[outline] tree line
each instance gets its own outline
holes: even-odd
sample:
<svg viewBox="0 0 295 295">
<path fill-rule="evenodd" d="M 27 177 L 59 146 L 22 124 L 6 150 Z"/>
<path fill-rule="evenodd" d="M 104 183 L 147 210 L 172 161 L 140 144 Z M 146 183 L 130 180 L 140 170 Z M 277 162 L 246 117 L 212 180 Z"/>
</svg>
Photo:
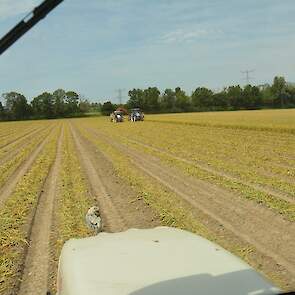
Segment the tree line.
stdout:
<svg viewBox="0 0 295 295">
<path fill-rule="evenodd" d="M 247 85 L 243 87 L 239 85 L 227 87 L 220 91 L 215 92 L 205 87 L 199 87 L 194 90 L 190 96 L 184 90 L 179 87 L 172 89 L 165 89 L 162 94 L 157 87 L 149 87 L 146 89 L 133 89 L 128 92 L 129 99 L 123 107 L 127 109 L 138 107 L 142 109 L 146 112 L 154 113 L 177 112 L 211 111 L 228 110 L 256 109 L 265 108 L 286 108 L 295 107 L 295 85 L 286 82 L 285 78 L 276 76 L 271 85 L 267 84 L 257 86 Z M 102 105 L 102 113 L 107 115 L 118 106 L 108 101 Z"/>
<path fill-rule="evenodd" d="M 145 89 L 134 88 L 128 92 L 129 98 L 125 105 L 120 105 L 125 109 L 129 109 L 137 107 L 148 113 L 183 112 L 206 111 L 233 110 L 249 109 L 272 108 L 288 108 L 295 107 L 295 84 L 287 83 L 284 77 L 276 76 L 271 85 L 267 84 L 257 86 L 247 85 L 243 87 L 239 85 L 234 86 L 230 86 L 219 91 L 215 92 L 205 87 L 198 87 L 189 96 L 184 90 L 179 87 L 172 89 L 166 89 L 161 93 L 157 87 L 149 87 Z M 2 94 L 3 105 L 0 100 L 0 120 L 45 119 L 67 117 L 82 116 L 90 112 L 100 112 L 105 115 L 108 115 L 119 106 L 113 103 L 109 100 L 102 104 L 97 102 L 90 103 L 87 99 L 84 99 L 74 91 L 66 91 L 62 89 L 57 89 L 53 93 L 45 92 L 37 96 L 29 103 L 24 95 L 16 92 L 10 92 Z"/>
<path fill-rule="evenodd" d="M 95 108 L 100 110 L 100 106 L 83 99 L 74 91 L 66 91 L 62 89 L 58 89 L 52 93 L 45 92 L 37 96 L 29 103 L 24 95 L 16 92 L 10 92 L 2 94 L 2 99 L 5 104 L 0 103 L 0 120 L 13 120 L 36 119 L 46 119 L 78 116 L 90 111 Z"/>
</svg>

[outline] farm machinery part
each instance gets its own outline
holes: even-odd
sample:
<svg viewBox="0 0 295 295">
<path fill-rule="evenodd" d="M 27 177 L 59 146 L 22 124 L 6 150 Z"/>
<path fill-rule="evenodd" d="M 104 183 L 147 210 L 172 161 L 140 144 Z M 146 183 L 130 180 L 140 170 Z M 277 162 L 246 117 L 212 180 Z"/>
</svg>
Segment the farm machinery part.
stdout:
<svg viewBox="0 0 295 295">
<path fill-rule="evenodd" d="M 0 40 L 0 55 L 3 53 L 20 38 L 33 27 L 48 14 L 55 8 L 64 1 L 62 0 L 45 0 L 30 13 L 26 16 L 12 29 L 2 38 Z"/>
<path fill-rule="evenodd" d="M 124 116 L 123 112 L 119 111 L 115 111 L 111 113 L 110 116 L 110 121 L 113 122 L 117 123 L 119 122 L 123 122 L 124 120 Z"/>
<path fill-rule="evenodd" d="M 246 263 L 217 245 L 195 234 L 180 229 L 165 227 L 159 227 L 151 229 L 130 229 L 124 232 L 114 233 L 102 232 L 103 227 L 98 207 L 91 207 L 86 216 L 86 224 L 98 235 L 82 239 L 72 239 L 66 242 L 62 249 L 59 261 L 57 285 L 59 295 L 96 295 L 100 294 L 109 295 L 170 295 L 223 294 L 229 295 L 246 294 L 279 294 L 280 290 L 265 279 Z"/>
<path fill-rule="evenodd" d="M 144 121 L 144 113 L 138 108 L 133 108 L 135 109 L 131 109 L 131 112 L 129 116 L 129 120 L 133 122 L 140 121 Z"/>
</svg>

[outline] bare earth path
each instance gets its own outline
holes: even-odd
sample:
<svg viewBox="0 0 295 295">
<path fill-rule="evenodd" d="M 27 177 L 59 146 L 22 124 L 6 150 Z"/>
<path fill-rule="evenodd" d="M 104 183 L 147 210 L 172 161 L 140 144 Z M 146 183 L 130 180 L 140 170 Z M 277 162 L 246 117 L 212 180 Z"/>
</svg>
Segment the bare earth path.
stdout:
<svg viewBox="0 0 295 295">
<path fill-rule="evenodd" d="M 98 150 L 93 147 L 91 143 L 82 138 L 78 131 L 73 126 L 71 128 L 75 144 L 80 157 L 81 163 L 86 175 L 92 192 L 98 202 L 105 225 L 103 230 L 114 232 L 125 230 L 131 227 L 144 228 L 155 226 L 160 224 L 156 217 L 152 214 L 149 208 L 142 202 L 133 203 L 129 201 L 136 199 L 137 196 L 134 193 L 129 187 L 120 182 L 113 174 L 113 168 L 107 160 L 102 155 Z"/>
<path fill-rule="evenodd" d="M 63 129 L 58 141 L 56 158 L 47 178 L 40 196 L 32 225 L 30 239 L 22 280 L 18 294 L 23 295 L 27 295 L 31 294 L 42 295 L 46 294 L 47 290 L 48 276 L 49 278 L 48 270 L 50 253 L 49 244 L 52 221 L 54 202 L 57 193 L 58 181 L 58 177 L 61 160 L 61 152 L 63 136 Z"/>
<path fill-rule="evenodd" d="M 245 241 L 252 245 L 262 253 L 272 258 L 275 263 L 283 267 L 282 273 L 286 274 L 291 285 L 295 286 L 295 224 L 285 220 L 278 214 L 262 206 L 238 197 L 229 192 L 211 184 L 184 175 L 177 170 L 162 164 L 160 160 L 156 158 L 130 148 L 112 140 L 100 132 L 89 129 L 93 134 L 130 157 L 135 165 L 157 181 L 160 182 L 172 191 L 176 193 L 192 205 L 202 211 L 211 218 Z"/>
</svg>

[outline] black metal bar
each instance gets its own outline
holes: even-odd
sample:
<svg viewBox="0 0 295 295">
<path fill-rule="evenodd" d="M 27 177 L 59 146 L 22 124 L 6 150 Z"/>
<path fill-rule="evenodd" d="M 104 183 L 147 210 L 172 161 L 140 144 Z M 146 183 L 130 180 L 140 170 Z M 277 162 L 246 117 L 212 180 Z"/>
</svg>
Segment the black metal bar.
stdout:
<svg viewBox="0 0 295 295">
<path fill-rule="evenodd" d="M 0 40 L 0 55 L 12 45 L 28 31 L 36 24 L 42 19 L 63 1 L 64 0 L 45 0 L 29 14 L 11 30 Z"/>
</svg>

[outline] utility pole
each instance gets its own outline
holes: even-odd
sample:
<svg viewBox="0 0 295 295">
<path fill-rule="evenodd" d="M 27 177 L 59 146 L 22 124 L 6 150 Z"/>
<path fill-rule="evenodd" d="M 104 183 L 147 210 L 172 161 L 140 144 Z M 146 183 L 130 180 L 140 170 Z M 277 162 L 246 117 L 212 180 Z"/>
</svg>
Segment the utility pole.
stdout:
<svg viewBox="0 0 295 295">
<path fill-rule="evenodd" d="M 250 84 L 250 80 L 254 78 L 249 75 L 249 74 L 254 72 L 256 70 L 244 70 L 246 71 L 241 71 L 242 74 L 245 74 L 245 78 L 244 78 L 247 83 L 248 86 Z"/>
<path fill-rule="evenodd" d="M 118 101 L 120 105 L 122 105 L 123 97 L 123 91 L 125 91 L 125 89 L 122 89 L 120 88 L 116 90 L 118 94 Z"/>
</svg>

